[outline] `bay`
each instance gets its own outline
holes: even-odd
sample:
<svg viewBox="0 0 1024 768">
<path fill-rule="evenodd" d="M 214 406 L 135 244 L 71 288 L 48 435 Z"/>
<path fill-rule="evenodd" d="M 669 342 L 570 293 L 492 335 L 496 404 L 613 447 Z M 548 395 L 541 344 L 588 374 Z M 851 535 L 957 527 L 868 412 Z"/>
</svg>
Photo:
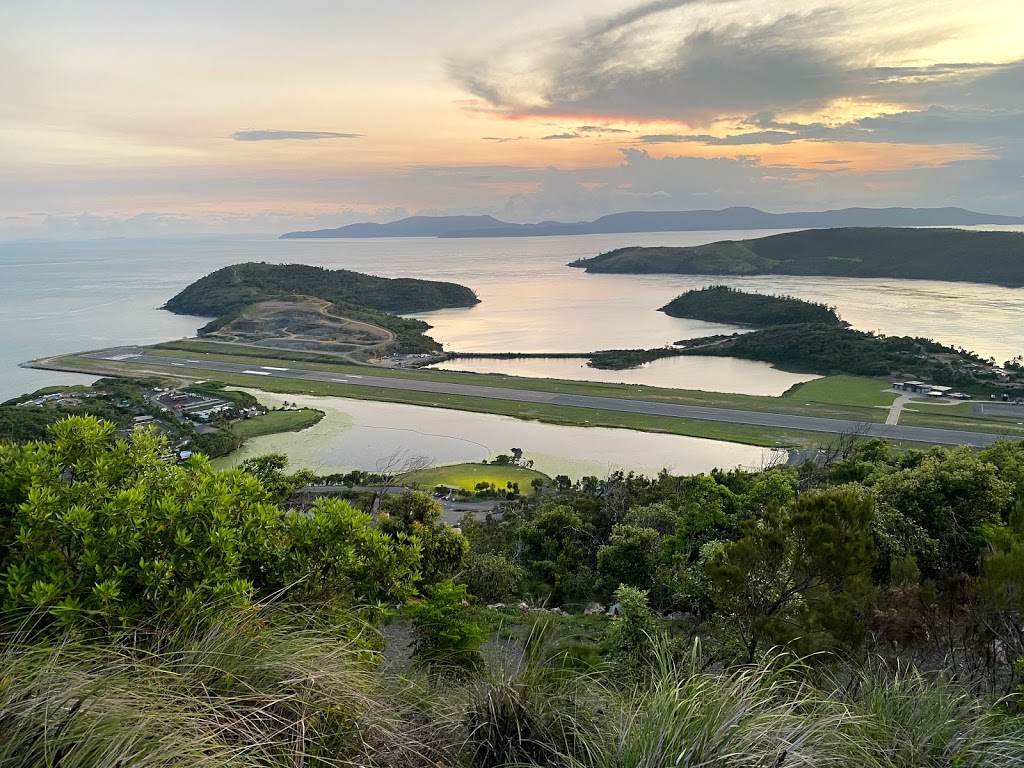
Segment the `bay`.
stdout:
<svg viewBox="0 0 1024 768">
<path fill-rule="evenodd" d="M 434 326 L 433 335 L 448 347 L 461 351 L 585 352 L 598 349 L 660 346 L 684 338 L 743 329 L 667 317 L 656 309 L 687 288 L 719 283 L 763 292 L 784 293 L 831 304 L 856 327 L 891 334 L 923 335 L 971 349 L 1001 361 L 1024 352 L 1024 290 L 977 284 L 808 277 L 745 277 L 592 275 L 564 266 L 569 261 L 627 245 L 691 245 L 726 239 L 758 237 L 769 231 L 617 234 L 569 237 L 448 240 L 421 238 L 359 240 L 193 239 L 0 242 L 0 398 L 12 397 L 48 384 L 90 380 L 86 377 L 17 368 L 19 363 L 33 358 L 122 344 L 150 343 L 192 335 L 207 319 L 177 316 L 158 309 L 166 300 L 193 281 L 220 267 L 247 261 L 311 264 L 380 274 L 456 281 L 476 289 L 483 302 L 471 309 L 445 310 L 421 315 Z"/>
</svg>

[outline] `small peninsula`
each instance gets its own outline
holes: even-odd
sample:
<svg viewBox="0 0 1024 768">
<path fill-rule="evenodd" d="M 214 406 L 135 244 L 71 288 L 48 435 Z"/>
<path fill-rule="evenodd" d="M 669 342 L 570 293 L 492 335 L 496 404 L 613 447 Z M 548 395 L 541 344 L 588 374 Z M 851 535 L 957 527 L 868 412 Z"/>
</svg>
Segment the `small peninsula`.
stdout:
<svg viewBox="0 0 1024 768">
<path fill-rule="evenodd" d="M 793 275 L 872 278 L 922 279 L 1024 286 L 1024 233 L 1000 231 L 974 231 L 955 229 L 843 228 L 794 232 L 741 241 L 724 241 L 692 247 L 626 247 L 570 263 L 591 273 L 750 275 Z"/>
<path fill-rule="evenodd" d="M 470 288 L 452 283 L 413 279 L 388 279 L 345 270 L 330 270 L 314 266 L 249 263 L 222 268 L 191 284 L 167 302 L 164 308 L 175 313 L 212 316 L 216 318 L 199 330 L 199 340 L 169 343 L 163 346 L 187 351 L 202 343 L 204 350 L 215 351 L 213 344 L 235 354 L 258 348 L 261 354 L 298 354 L 309 360 L 356 362 L 388 354 L 439 354 L 441 346 L 424 333 L 431 327 L 425 322 L 395 314 L 475 305 L 479 300 Z"/>
<path fill-rule="evenodd" d="M 696 319 L 711 322 L 749 325 L 761 328 L 771 326 L 801 323 L 815 323 L 834 326 L 843 325 L 835 309 L 824 304 L 806 301 L 794 297 L 765 294 L 748 293 L 725 286 L 716 285 L 683 293 L 659 309 L 672 317 Z"/>
<path fill-rule="evenodd" d="M 407 278 L 386 278 L 345 270 L 331 270 L 320 267 L 296 264 L 245 263 L 222 268 L 191 284 L 167 302 L 163 308 L 179 314 L 218 316 L 232 313 L 254 303 L 298 295 L 311 296 L 331 302 L 341 302 L 389 313 L 412 313 L 455 307 L 470 307 L 480 301 L 470 288 L 454 283 Z"/>
</svg>

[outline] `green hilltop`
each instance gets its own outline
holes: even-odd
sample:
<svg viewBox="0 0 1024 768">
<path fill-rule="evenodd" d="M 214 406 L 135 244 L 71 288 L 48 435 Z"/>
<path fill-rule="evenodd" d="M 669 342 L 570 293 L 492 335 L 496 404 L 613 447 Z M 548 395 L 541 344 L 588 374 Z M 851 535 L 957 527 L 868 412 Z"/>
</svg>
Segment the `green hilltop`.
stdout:
<svg viewBox="0 0 1024 768">
<path fill-rule="evenodd" d="M 219 316 L 231 314 L 255 303 L 294 296 L 310 296 L 336 303 L 344 303 L 388 313 L 412 313 L 451 307 L 469 307 L 480 301 L 470 288 L 454 283 L 405 278 L 389 279 L 346 270 L 334 270 L 299 264 L 280 265 L 264 263 L 245 263 L 222 268 L 191 284 L 167 302 L 164 308 L 176 313 L 209 316 Z"/>
<path fill-rule="evenodd" d="M 922 279 L 988 283 L 1013 286 L 1024 286 L 1024 233 L 1000 231 L 996 232 L 952 229 L 870 228 L 842 228 L 800 231 L 747 240 L 725 241 L 690 247 L 625 247 L 569 264 L 596 273 L 751 275 L 766 274 L 877 278 Z"/>
</svg>

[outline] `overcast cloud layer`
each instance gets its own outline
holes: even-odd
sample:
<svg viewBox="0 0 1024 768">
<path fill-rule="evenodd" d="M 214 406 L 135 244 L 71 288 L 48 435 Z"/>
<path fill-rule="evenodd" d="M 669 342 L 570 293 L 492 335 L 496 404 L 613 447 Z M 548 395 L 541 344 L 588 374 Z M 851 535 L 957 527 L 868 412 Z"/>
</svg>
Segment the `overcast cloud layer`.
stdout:
<svg viewBox="0 0 1024 768">
<path fill-rule="evenodd" d="M 594 0 L 583 17 L 574 0 L 479 3 L 449 0 L 402 10 L 306 0 L 284 9 L 276 4 L 183 0 L 172 14 L 118 0 L 101 0 L 54 15 L 45 2 L 1 8 L 0 78 L 0 237 L 138 235 L 196 232 L 268 232 L 393 218 L 410 213 L 490 213 L 510 220 L 583 219 L 629 209 L 663 210 L 751 205 L 774 211 L 868 205 L 955 205 L 995 213 L 1024 215 L 1024 5 L 1015 0 L 912 0 L 908 2 L 793 0 L 784 4 L 750 0 Z"/>
</svg>

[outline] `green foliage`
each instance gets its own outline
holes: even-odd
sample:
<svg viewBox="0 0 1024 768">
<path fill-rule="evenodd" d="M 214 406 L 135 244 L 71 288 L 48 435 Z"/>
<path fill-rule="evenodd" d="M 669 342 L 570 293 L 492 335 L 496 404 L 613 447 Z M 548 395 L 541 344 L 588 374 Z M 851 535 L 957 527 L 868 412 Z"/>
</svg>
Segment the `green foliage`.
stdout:
<svg viewBox="0 0 1024 768">
<path fill-rule="evenodd" d="M 687 348 L 665 350 L 672 353 L 735 357 L 767 362 L 785 369 L 826 375 L 843 374 L 868 376 L 910 375 L 942 384 L 955 385 L 969 385 L 976 382 L 972 375 L 959 371 L 947 363 L 924 357 L 928 354 L 952 355 L 964 362 L 980 362 L 980 358 L 923 338 L 878 335 L 849 328 L 819 324 L 794 324 L 731 336 L 687 341 Z M 703 343 L 723 340 L 727 342 L 707 347 Z"/>
<path fill-rule="evenodd" d="M 409 609 L 416 635 L 413 659 L 439 676 L 459 679 L 479 673 L 483 667 L 483 658 L 479 650 L 488 635 L 475 619 L 467 599 L 467 587 L 462 584 L 455 584 L 450 579 L 426 590 L 426 599 L 411 605 Z"/>
<path fill-rule="evenodd" d="M 984 543 L 983 527 L 1004 522 L 1012 508 L 1014 485 L 1000 478 L 996 467 L 968 448 L 931 452 L 915 465 L 880 472 L 868 481 L 879 503 L 902 514 L 938 542 L 939 554 L 943 567 L 953 572 L 976 573 L 979 553 Z M 911 552 L 920 558 L 920 550 Z"/>
<path fill-rule="evenodd" d="M 450 307 L 470 306 L 478 302 L 474 293 L 466 287 L 451 283 L 404 278 L 388 279 L 345 270 L 333 270 L 297 264 L 281 265 L 262 263 L 247 263 L 224 267 L 193 283 L 167 302 L 165 308 L 177 313 L 211 316 L 229 315 L 257 302 L 299 295 L 311 296 L 342 304 L 349 304 L 389 313 L 411 313 Z"/>
<path fill-rule="evenodd" d="M 625 524 L 621 524 L 614 527 L 608 544 L 599 550 L 597 556 L 597 571 L 605 592 L 611 595 L 621 584 L 645 590 L 653 589 L 661 555 L 660 537 L 657 530 Z"/>
<path fill-rule="evenodd" d="M 801 323 L 817 323 L 837 326 L 842 323 L 834 308 L 823 304 L 805 301 L 794 297 L 749 293 L 720 285 L 685 292 L 660 309 L 672 317 L 692 318 L 710 322 L 733 324 L 746 324 L 763 327 Z"/>
<path fill-rule="evenodd" d="M 310 483 L 315 480 L 315 476 L 312 472 L 305 470 L 291 474 L 284 473 L 288 463 L 288 457 L 283 454 L 276 453 L 257 456 L 243 461 L 239 466 L 240 470 L 257 478 L 271 499 L 278 503 L 283 503 L 293 494 L 296 489 Z"/>
<path fill-rule="evenodd" d="M 506 557 L 497 554 L 482 553 L 468 555 L 458 580 L 467 586 L 469 593 L 487 604 L 509 601 L 519 595 L 526 577 L 525 570 L 509 561 Z"/>
<path fill-rule="evenodd" d="M 613 598 L 616 603 L 621 604 L 621 614 L 614 617 L 601 642 L 602 650 L 616 669 L 621 670 L 624 676 L 633 677 L 645 675 L 653 671 L 652 666 L 666 647 L 667 634 L 662 623 L 650 610 L 647 599 L 648 592 L 623 585 L 615 591 Z"/>
<path fill-rule="evenodd" d="M 977 602 L 977 616 L 989 634 L 998 642 L 1000 653 L 1010 659 L 1024 659 L 1024 502 L 1018 504 L 1011 516 L 1010 524 L 1005 527 L 993 525 L 985 527 L 986 547 L 981 575 L 971 582 L 971 592 Z M 1014 668 L 1017 681 L 1024 679 L 1024 668 L 1018 663 Z"/>
<path fill-rule="evenodd" d="M 866 228 L 814 229 L 739 241 L 726 241 L 689 247 L 622 248 L 575 262 L 569 266 L 585 267 L 588 272 L 694 274 L 713 275 L 775 274 L 946 280 L 991 283 L 1016 286 L 1024 284 L 1024 234 L 1013 232 L 978 232 L 958 229 Z"/>
<path fill-rule="evenodd" d="M 89 417 L 73 417 L 56 424 L 52 442 L 0 446 L 0 541 L 6 542 L 0 563 L 0 586 L 5 610 L 36 609 L 52 620 L 103 628 L 197 619 L 225 605 L 247 606 L 259 598 L 295 586 L 302 593 L 342 594 L 355 600 L 380 600 L 408 596 L 418 563 L 416 542 L 396 541 L 375 528 L 368 516 L 339 501 L 320 501 L 309 516 L 281 511 L 256 477 L 239 471 L 215 472 L 201 456 L 181 466 L 164 462 L 165 446 L 149 432 L 136 432 L 129 441 L 113 440 L 114 425 Z"/>
<path fill-rule="evenodd" d="M 857 601 L 870 585 L 869 577 L 875 556 L 870 528 L 875 508 L 870 496 L 854 488 L 842 488 L 807 494 L 791 505 L 767 510 L 764 515 L 746 522 L 743 539 L 725 544 L 709 562 L 706 569 L 716 607 L 730 618 L 744 649 L 747 662 L 752 662 L 765 644 L 797 643 L 812 650 L 842 646 L 857 646 L 864 631 L 857 619 Z"/>
<path fill-rule="evenodd" d="M 696 648 L 688 664 L 679 665 L 660 657 L 651 686 L 638 688 L 627 700 L 624 715 L 616 725 L 615 748 L 599 765 L 620 768 L 774 768 L 785 766 L 852 766 L 881 765 L 852 757 L 846 739 L 848 720 L 845 709 L 803 682 L 807 672 L 799 662 L 780 657 L 770 666 L 717 673 L 703 670 L 701 656 Z"/>
<path fill-rule="evenodd" d="M 603 693 L 591 675 L 572 673 L 573 650 L 563 643 L 550 616 L 542 616 L 533 621 L 523 642 L 522 659 L 516 666 L 500 668 L 469 689 L 465 707 L 457 712 L 458 724 L 465 735 L 461 750 L 466 765 L 478 768 L 497 768 L 516 765 L 596 765 L 608 739 L 595 694 Z"/>
<path fill-rule="evenodd" d="M 523 558 L 530 573 L 552 588 L 552 599 L 557 601 L 585 597 L 593 587 L 593 577 L 588 549 L 593 530 L 589 524 L 585 523 L 580 513 L 566 506 L 554 506 L 543 510 L 522 526 L 519 533 L 523 546 Z"/>
<path fill-rule="evenodd" d="M 417 722 L 401 699 L 392 695 L 376 671 L 376 654 L 368 652 L 349 626 L 330 623 L 305 611 L 276 608 L 261 613 L 226 614 L 199 633 L 176 632 L 160 648 L 140 650 L 127 643 L 98 645 L 67 635 L 54 642 L 26 645 L 5 635 L 0 656 L 0 764 L 10 768 L 115 768 L 283 768 L 287 766 L 435 766 L 423 744 L 438 740 L 429 723 Z"/>
<path fill-rule="evenodd" d="M 643 528 L 653 529 L 661 536 L 670 536 L 675 533 L 679 525 L 679 513 L 666 503 L 662 502 L 653 503 L 634 507 L 628 511 L 623 521 L 625 524 Z"/>
<path fill-rule="evenodd" d="M 458 531 L 440 520 L 442 509 L 434 499 L 421 492 L 387 494 L 380 501 L 381 514 L 379 524 L 382 531 L 397 539 L 414 538 L 420 548 L 420 576 L 424 584 L 432 584 L 451 578 L 462 569 L 469 550 L 469 543 Z"/>
</svg>

